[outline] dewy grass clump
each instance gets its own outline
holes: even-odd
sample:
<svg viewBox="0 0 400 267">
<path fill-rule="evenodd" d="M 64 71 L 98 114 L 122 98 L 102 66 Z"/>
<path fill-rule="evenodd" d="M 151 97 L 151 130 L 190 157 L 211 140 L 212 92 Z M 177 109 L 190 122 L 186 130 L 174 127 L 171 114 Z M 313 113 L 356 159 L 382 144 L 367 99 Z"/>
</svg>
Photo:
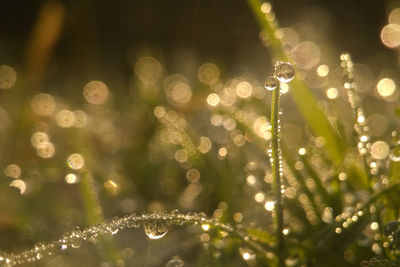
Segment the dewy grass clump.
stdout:
<svg viewBox="0 0 400 267">
<path fill-rule="evenodd" d="M 79 83 L 80 93 L 69 95 L 47 89 L 39 70 L 46 69 L 46 60 L 35 62 L 36 46 L 31 44 L 28 74 L 6 65 L 0 65 L 0 134 L 4 179 L 0 191 L 4 210 L 0 219 L 0 232 L 4 228 L 0 244 L 5 252 L 0 254 L 0 266 L 134 266 L 400 266 L 400 144 L 398 118 L 395 114 L 399 93 L 395 77 L 388 71 L 375 82 L 373 94 L 368 92 L 371 81 L 367 66 L 353 62 L 348 52 L 332 60 L 312 41 L 300 41 L 301 36 L 292 28 L 280 27 L 271 4 L 246 0 L 261 28 L 260 37 L 275 60 L 272 66 L 273 72 L 263 83 L 248 73 L 225 79 L 225 70 L 210 62 L 202 63 L 193 73 L 191 60 L 179 74 L 173 64 L 163 62 L 159 53 L 139 50 L 132 63 L 133 75 L 129 81 L 129 92 L 122 91 L 121 84 L 106 76 L 103 81 L 92 77 L 87 81 Z M 41 20 L 46 21 L 46 14 L 63 14 L 63 7 L 54 3 L 43 7 Z M 384 44 L 394 48 L 393 33 L 385 27 L 382 37 Z M 389 16 L 391 29 L 397 29 L 396 17 L 398 10 Z M 41 53 L 49 53 L 49 46 L 39 49 Z M 45 40 L 55 42 L 57 33 Z M 33 90 L 27 91 L 31 82 Z M 39 28 L 48 24 L 38 23 Z"/>
</svg>

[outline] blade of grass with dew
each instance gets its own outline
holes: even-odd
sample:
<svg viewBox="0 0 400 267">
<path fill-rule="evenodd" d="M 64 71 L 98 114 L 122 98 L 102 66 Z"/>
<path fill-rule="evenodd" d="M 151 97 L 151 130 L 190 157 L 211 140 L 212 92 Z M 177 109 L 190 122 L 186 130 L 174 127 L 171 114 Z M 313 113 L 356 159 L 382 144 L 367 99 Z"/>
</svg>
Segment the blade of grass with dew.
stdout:
<svg viewBox="0 0 400 267">
<path fill-rule="evenodd" d="M 310 127 L 317 136 L 323 136 L 326 140 L 326 148 L 332 160 L 336 166 L 340 165 L 343 158 L 344 144 L 340 141 L 338 136 L 330 124 L 327 118 L 321 110 L 316 106 L 316 100 L 305 83 L 296 77 L 292 82 L 290 91 L 293 99 L 306 121 L 310 126 Z M 251 9 L 262 31 L 266 33 L 269 43 L 269 48 L 273 57 L 281 59 L 285 61 L 290 61 L 287 55 L 285 55 L 281 42 L 275 37 L 276 27 L 266 19 L 264 14 L 261 9 L 262 3 L 258 0 L 246 0 Z"/>
<path fill-rule="evenodd" d="M 252 238 L 262 243 L 267 245 L 272 252 L 273 250 L 272 248 L 277 239 L 271 234 L 261 229 L 249 228 L 247 228 L 246 231 Z"/>
<path fill-rule="evenodd" d="M 315 214 L 316 214 L 317 218 L 321 218 L 321 213 L 309 188 L 306 186 L 304 177 L 300 173 L 294 166 L 294 161 L 291 157 L 285 146 L 281 144 L 280 147 L 285 160 L 285 162 L 289 169 L 292 173 L 296 180 L 300 185 L 301 192 L 305 193 L 312 207 Z M 287 208 L 297 218 L 307 225 L 311 225 L 309 221 L 305 215 L 305 211 L 301 206 L 300 202 L 297 200 L 289 201 L 289 199 L 285 199 L 284 206 L 289 205 L 294 208 Z M 238 125 L 251 135 L 251 139 L 254 141 L 249 144 L 254 144 L 255 150 L 258 151 L 260 147 L 265 146 L 265 140 L 259 136 L 253 133 L 251 129 L 246 125 L 238 121 Z M 262 155 L 264 155 L 264 151 L 262 149 Z"/>
<path fill-rule="evenodd" d="M 315 243 L 318 250 L 330 246 L 329 244 L 336 238 L 335 228 L 341 228 L 342 224 L 342 221 L 336 221 L 333 223 L 328 225 L 319 231 L 309 238 Z M 384 197 L 386 197 L 392 193 L 398 191 L 400 187 L 400 183 L 398 183 L 388 186 L 390 187 L 385 188 L 374 194 L 366 201 L 365 201 L 363 205 L 354 211 L 352 213 L 348 218 L 352 218 L 354 215 L 358 215 L 360 211 L 364 213 L 360 217 L 363 217 L 370 218 L 371 215 L 368 210 L 370 206 L 380 200 Z M 358 237 L 360 233 L 348 233 L 344 235 L 353 235 L 353 242 L 355 237 Z M 359 216 L 359 218 L 357 221 L 352 224 L 358 225 L 361 221 Z M 358 230 L 357 231 L 361 232 L 365 227 L 363 228 L 354 228 Z M 344 237 L 343 240 L 351 240 L 347 238 L 349 237 Z M 351 225 L 347 228 L 352 228 L 353 226 Z"/>
<path fill-rule="evenodd" d="M 280 125 L 279 118 L 280 88 L 275 88 L 272 93 L 271 118 L 271 130 L 272 136 L 270 146 L 271 144 L 271 164 L 273 184 L 273 190 L 275 197 L 276 204 L 275 207 L 275 221 L 277 244 L 278 267 L 284 266 L 285 250 L 285 246 L 283 232 L 283 211 L 281 189 L 281 160 L 279 142 L 280 139 L 279 134 L 279 129 Z"/>
</svg>

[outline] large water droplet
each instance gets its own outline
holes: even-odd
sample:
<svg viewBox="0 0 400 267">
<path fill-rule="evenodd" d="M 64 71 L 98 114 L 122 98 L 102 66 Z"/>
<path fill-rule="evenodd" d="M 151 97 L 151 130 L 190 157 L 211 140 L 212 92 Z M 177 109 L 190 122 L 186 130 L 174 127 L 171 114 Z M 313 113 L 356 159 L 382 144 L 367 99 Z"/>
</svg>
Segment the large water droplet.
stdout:
<svg viewBox="0 0 400 267">
<path fill-rule="evenodd" d="M 175 256 L 164 266 L 167 267 L 182 267 L 184 266 L 184 262 L 182 261 L 180 257 L 176 256 Z"/>
<path fill-rule="evenodd" d="M 295 75 L 295 71 L 293 67 L 290 63 L 284 62 L 276 66 L 275 70 L 275 74 L 277 78 L 280 82 L 289 82 L 293 79 Z"/>
<path fill-rule="evenodd" d="M 264 86 L 267 90 L 272 91 L 278 86 L 278 82 L 275 77 L 271 76 L 270 76 L 266 78 Z"/>
<path fill-rule="evenodd" d="M 168 225 L 165 221 L 159 220 L 155 220 L 153 221 L 144 223 L 144 230 L 146 235 L 151 239 L 159 239 L 165 236 L 168 230 Z"/>
</svg>

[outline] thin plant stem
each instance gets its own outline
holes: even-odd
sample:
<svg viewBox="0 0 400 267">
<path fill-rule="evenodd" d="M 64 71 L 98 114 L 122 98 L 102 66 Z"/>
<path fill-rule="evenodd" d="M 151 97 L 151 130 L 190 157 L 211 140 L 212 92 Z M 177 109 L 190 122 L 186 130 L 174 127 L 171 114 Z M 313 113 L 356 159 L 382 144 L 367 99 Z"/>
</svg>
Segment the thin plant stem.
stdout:
<svg viewBox="0 0 400 267">
<path fill-rule="evenodd" d="M 104 221 L 101 207 L 99 203 L 97 195 L 94 188 L 93 179 L 92 174 L 86 170 L 82 172 L 81 177 L 80 188 L 86 215 L 86 220 L 89 225 L 93 225 L 97 223 L 101 223 Z"/>
<path fill-rule="evenodd" d="M 273 91 L 272 95 L 271 116 L 271 127 L 272 137 L 270 145 L 271 145 L 271 162 L 273 182 L 273 189 L 275 197 L 276 202 L 275 207 L 275 221 L 277 244 L 278 267 L 284 266 L 284 260 L 285 248 L 283 232 L 283 209 L 282 205 L 281 184 L 281 156 L 279 140 L 280 140 L 279 135 L 280 129 L 279 112 L 280 92 L 279 87 Z"/>
</svg>

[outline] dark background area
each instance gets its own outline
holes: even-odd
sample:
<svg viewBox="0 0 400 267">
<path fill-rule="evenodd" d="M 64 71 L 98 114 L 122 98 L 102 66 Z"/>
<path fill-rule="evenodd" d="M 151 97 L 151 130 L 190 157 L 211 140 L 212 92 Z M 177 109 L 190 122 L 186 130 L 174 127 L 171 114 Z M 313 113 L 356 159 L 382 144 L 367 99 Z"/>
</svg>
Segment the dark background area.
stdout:
<svg viewBox="0 0 400 267">
<path fill-rule="evenodd" d="M 233 75 L 248 71 L 262 76 L 262 69 L 269 65 L 270 59 L 267 49 L 262 45 L 258 37 L 259 29 L 244 0 L 166 1 L 155 0 L 143 1 L 85 1 L 64 1 L 66 15 L 60 37 L 55 46 L 47 75 L 47 83 L 51 80 L 62 82 L 66 79 L 87 80 L 99 76 L 103 79 L 128 80 L 131 75 L 132 60 L 136 52 L 142 48 L 151 48 L 157 50 L 171 72 L 180 71 L 186 67 L 179 66 L 179 56 L 190 56 L 199 64 L 211 60 L 221 66 L 225 74 Z M 384 1 L 350 1 L 346 0 L 318 1 L 281 0 L 272 2 L 280 25 L 286 27 L 301 22 L 317 23 L 315 29 L 319 29 L 318 19 L 310 15 L 310 8 L 319 7 L 328 17 L 328 22 L 326 36 L 328 41 L 339 50 L 351 52 L 355 61 L 363 61 L 385 49 L 390 56 L 390 51 L 384 48 L 379 39 L 379 33 L 387 18 L 387 6 L 392 6 Z M 26 47 L 41 4 L 45 1 L 3 1 L 0 10 L 0 63 L 14 66 L 18 69 L 23 69 Z M 299 33 L 301 41 L 307 37 Z"/>
</svg>

